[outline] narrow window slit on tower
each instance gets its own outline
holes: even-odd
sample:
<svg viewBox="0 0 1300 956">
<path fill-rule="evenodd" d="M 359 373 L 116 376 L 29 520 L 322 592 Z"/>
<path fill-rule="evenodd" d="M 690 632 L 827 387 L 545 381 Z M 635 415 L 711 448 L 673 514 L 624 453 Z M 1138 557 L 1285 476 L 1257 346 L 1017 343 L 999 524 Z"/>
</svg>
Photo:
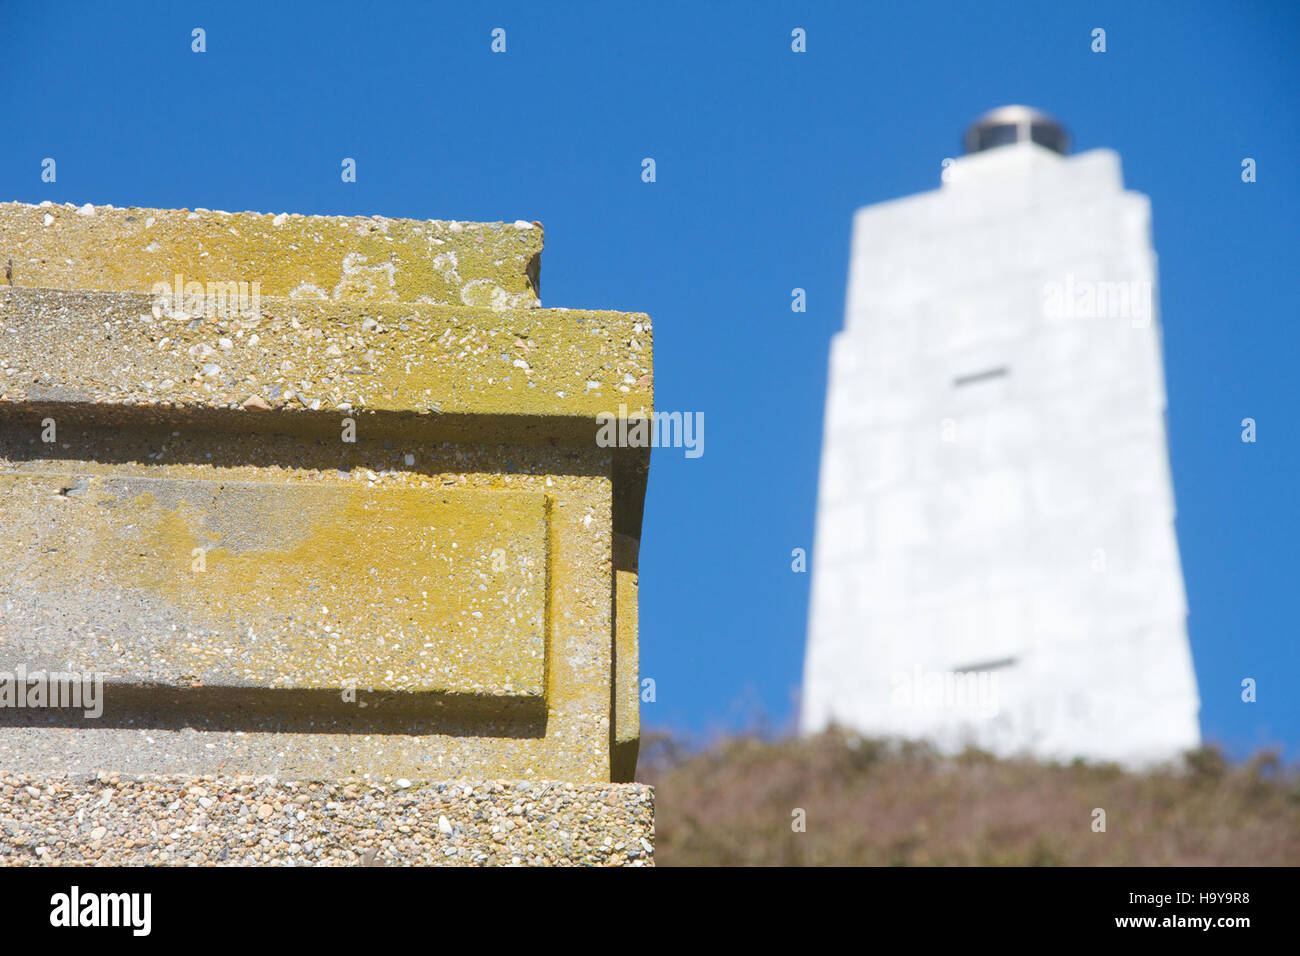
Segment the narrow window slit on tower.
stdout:
<svg viewBox="0 0 1300 956">
<path fill-rule="evenodd" d="M 984 371 L 955 378 L 953 382 L 954 387 L 958 387 L 996 378 L 1005 377 L 1008 373 L 1007 367 L 997 367 Z"/>
<path fill-rule="evenodd" d="M 979 672 L 1007 668 L 1015 665 L 1018 660 L 1014 657 L 1010 657 L 1000 659 L 987 661 L 954 668 L 954 672 L 961 673 Z"/>
</svg>

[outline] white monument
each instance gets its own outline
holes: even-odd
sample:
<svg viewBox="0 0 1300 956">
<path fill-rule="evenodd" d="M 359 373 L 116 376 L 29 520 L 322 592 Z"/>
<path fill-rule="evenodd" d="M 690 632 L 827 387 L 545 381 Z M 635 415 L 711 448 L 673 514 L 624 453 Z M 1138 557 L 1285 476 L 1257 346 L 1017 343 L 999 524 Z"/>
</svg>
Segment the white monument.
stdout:
<svg viewBox="0 0 1300 956">
<path fill-rule="evenodd" d="M 1198 697 L 1186 629 L 1186 603 L 1176 539 L 1164 415 L 1166 405 L 1148 198 L 1123 189 L 1119 156 L 1104 148 L 1067 157 L 1067 134 L 1046 115 L 1018 106 L 988 113 L 966 135 L 967 156 L 944 163 L 940 189 L 860 209 L 854 222 L 845 327 L 832 341 L 800 729 L 811 734 L 833 723 L 868 735 L 927 739 L 949 752 L 969 742 L 998 753 L 1150 764 L 1199 746 Z"/>
</svg>

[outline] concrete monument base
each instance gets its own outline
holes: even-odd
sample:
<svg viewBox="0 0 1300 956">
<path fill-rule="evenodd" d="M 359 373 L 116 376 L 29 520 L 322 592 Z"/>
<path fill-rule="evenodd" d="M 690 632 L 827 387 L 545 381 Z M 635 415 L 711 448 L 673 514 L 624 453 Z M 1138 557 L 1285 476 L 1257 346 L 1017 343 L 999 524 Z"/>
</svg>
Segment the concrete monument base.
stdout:
<svg viewBox="0 0 1300 956">
<path fill-rule="evenodd" d="M 538 865 L 653 866 L 653 788 L 639 784 L 584 784 L 517 781 L 411 783 L 407 781 L 282 782 L 272 777 L 134 776 L 100 773 L 93 776 L 0 776 L 0 865 L 284 865 L 289 866 Z"/>
</svg>

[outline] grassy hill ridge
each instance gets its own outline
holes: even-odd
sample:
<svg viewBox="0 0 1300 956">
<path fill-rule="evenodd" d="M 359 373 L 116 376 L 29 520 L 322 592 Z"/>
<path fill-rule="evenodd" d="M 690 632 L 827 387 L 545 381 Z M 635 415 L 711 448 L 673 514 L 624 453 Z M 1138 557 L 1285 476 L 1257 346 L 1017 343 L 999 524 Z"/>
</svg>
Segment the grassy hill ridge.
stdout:
<svg viewBox="0 0 1300 956">
<path fill-rule="evenodd" d="M 1113 765 L 1046 764 L 1024 759 L 1005 760 L 975 750 L 947 758 L 923 744 L 878 741 L 832 730 L 814 738 L 767 741 L 752 737 L 728 739 L 704 751 L 691 752 L 664 735 L 646 737 L 639 779 L 656 786 L 656 862 L 667 865 L 1300 865 L 1300 778 L 1268 752 L 1234 767 L 1210 747 L 1188 754 L 1181 765 L 1140 773 L 1128 773 Z M 1096 809 L 1105 810 L 1105 832 L 1095 832 Z M 806 831 L 791 828 L 801 809 Z"/>
</svg>

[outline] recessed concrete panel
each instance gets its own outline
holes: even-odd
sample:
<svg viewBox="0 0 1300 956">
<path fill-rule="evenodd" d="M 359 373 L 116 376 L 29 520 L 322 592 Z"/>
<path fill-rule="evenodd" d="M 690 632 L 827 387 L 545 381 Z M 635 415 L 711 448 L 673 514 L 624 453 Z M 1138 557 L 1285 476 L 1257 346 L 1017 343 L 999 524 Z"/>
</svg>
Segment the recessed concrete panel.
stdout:
<svg viewBox="0 0 1300 956">
<path fill-rule="evenodd" d="M 0 559 L 0 670 L 69 668 L 97 672 L 116 682 L 188 686 L 299 689 L 353 688 L 380 691 L 542 697 L 545 692 L 548 541 L 545 496 L 524 492 L 417 490 L 69 474 L 0 476 L 0 537 L 8 544 Z"/>
</svg>

